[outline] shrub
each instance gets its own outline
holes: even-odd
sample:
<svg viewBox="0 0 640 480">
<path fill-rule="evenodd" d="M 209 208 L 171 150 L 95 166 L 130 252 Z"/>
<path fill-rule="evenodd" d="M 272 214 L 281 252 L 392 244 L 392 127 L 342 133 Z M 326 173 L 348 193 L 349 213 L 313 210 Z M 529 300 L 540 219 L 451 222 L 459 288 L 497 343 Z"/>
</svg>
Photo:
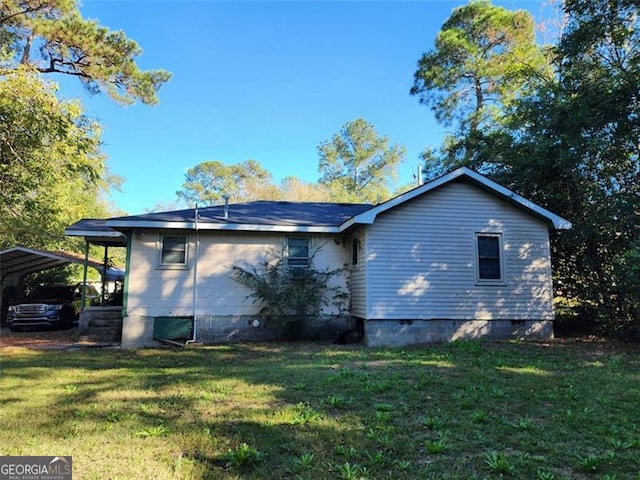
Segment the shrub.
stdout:
<svg viewBox="0 0 640 480">
<path fill-rule="evenodd" d="M 284 252 L 268 251 L 263 260 L 256 265 L 232 266 L 232 278 L 252 291 L 248 297 L 261 306 L 260 313 L 288 339 L 297 339 L 303 336 L 306 321 L 320 318 L 323 307 L 332 306 L 341 314 L 345 311 L 349 296 L 344 288 L 328 285 L 331 279 L 342 274 L 345 269 L 319 270 L 314 267 L 314 259 L 319 249 L 311 253 L 308 267 L 302 268 L 289 268 Z"/>
</svg>

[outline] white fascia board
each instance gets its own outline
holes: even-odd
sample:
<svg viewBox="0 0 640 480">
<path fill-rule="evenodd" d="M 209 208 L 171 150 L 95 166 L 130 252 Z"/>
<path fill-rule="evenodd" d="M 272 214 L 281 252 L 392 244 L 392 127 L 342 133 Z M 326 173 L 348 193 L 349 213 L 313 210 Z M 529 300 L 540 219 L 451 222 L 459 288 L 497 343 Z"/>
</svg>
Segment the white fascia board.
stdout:
<svg viewBox="0 0 640 480">
<path fill-rule="evenodd" d="M 211 223 L 197 222 L 197 230 L 228 231 L 263 232 L 302 233 L 341 233 L 341 228 L 333 226 L 306 226 L 284 225 L 241 224 Z M 165 229 L 188 230 L 196 230 L 196 222 L 171 222 L 149 221 L 107 221 L 107 226 L 114 228 L 126 228 Z"/>
<path fill-rule="evenodd" d="M 383 212 L 459 178 L 465 176 L 498 196 L 515 202 L 531 212 L 549 222 L 557 229 L 572 229 L 572 223 L 560 217 L 478 173 L 466 167 L 461 167 L 455 170 L 421 186 L 415 188 L 349 219 L 341 225 L 340 230 L 343 231 L 356 224 L 373 224 L 378 214 Z"/>
<path fill-rule="evenodd" d="M 125 235 L 120 232 L 115 231 L 111 232 L 106 231 L 84 230 L 65 230 L 65 235 L 68 236 L 94 237 L 107 238 L 125 238 Z"/>
</svg>

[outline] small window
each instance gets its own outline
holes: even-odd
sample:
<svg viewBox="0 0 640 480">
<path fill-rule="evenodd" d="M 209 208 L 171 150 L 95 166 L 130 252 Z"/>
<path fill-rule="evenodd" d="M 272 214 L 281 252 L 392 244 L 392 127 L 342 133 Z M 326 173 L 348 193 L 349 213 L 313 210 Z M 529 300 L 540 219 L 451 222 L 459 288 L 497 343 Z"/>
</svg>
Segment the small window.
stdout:
<svg viewBox="0 0 640 480">
<path fill-rule="evenodd" d="M 491 281 L 498 282 L 503 280 L 501 252 L 501 234 L 477 234 L 477 268 L 478 280 L 483 281 Z"/>
<path fill-rule="evenodd" d="M 185 266 L 187 263 L 187 236 L 183 235 L 177 235 L 173 236 L 165 235 L 161 237 L 161 250 L 160 265 L 181 265 Z"/>
<path fill-rule="evenodd" d="M 309 241 L 308 237 L 287 237 L 287 265 L 291 268 L 305 268 L 309 266 Z"/>
<path fill-rule="evenodd" d="M 352 257 L 352 263 L 353 267 L 358 265 L 359 255 L 359 239 L 355 236 L 352 240 L 352 251 L 351 249 Z"/>
</svg>

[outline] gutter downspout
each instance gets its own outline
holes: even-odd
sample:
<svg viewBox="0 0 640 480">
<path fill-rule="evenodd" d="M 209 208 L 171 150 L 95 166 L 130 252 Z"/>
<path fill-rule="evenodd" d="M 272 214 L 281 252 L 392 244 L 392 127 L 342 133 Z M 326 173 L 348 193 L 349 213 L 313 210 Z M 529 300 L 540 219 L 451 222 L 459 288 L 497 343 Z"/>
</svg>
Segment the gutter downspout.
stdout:
<svg viewBox="0 0 640 480">
<path fill-rule="evenodd" d="M 186 341 L 185 346 L 188 344 L 195 343 L 197 336 L 197 319 L 196 315 L 197 309 L 198 272 L 199 248 L 198 212 L 198 207 L 196 203 L 194 211 L 195 244 L 195 256 L 193 264 L 194 265 L 193 272 L 193 334 L 192 339 Z"/>
</svg>

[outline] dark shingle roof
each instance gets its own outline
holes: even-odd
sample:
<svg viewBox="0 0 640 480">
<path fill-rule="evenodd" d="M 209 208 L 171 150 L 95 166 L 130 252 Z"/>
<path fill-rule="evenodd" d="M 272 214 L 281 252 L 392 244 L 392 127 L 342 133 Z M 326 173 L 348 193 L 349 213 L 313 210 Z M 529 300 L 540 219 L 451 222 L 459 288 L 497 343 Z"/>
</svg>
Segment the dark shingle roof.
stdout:
<svg viewBox="0 0 640 480">
<path fill-rule="evenodd" d="M 228 218 L 224 217 L 225 207 L 221 205 L 198 209 L 198 222 L 215 224 L 260 225 L 306 226 L 338 226 L 350 218 L 371 208 L 370 204 L 325 203 L 320 202 L 255 201 L 243 203 L 229 204 L 228 209 Z M 109 219 L 109 224 L 115 226 L 123 222 L 162 222 L 173 223 L 192 222 L 194 218 L 194 209 L 154 213 Z"/>
</svg>

